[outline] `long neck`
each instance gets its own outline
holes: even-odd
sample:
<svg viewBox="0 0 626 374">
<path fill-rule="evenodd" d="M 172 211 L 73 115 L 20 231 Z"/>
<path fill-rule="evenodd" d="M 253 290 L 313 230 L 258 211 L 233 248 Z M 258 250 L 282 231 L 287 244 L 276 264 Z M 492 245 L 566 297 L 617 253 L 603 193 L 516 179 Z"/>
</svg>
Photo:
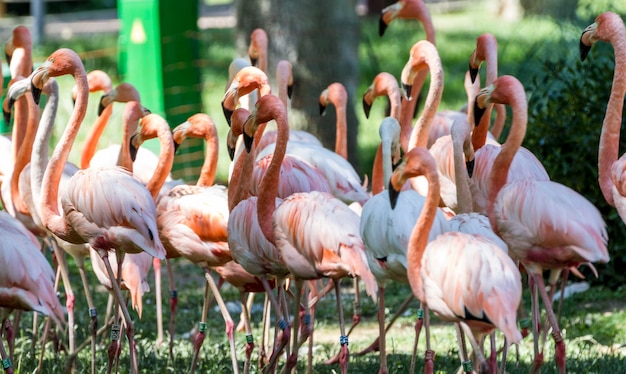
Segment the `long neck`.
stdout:
<svg viewBox="0 0 626 374">
<path fill-rule="evenodd" d="M 65 130 L 50 159 L 44 175 L 42 186 L 42 204 L 41 209 L 42 221 L 47 228 L 53 233 L 63 239 L 76 242 L 79 237 L 69 224 L 59 212 L 57 202 L 59 185 L 65 164 L 67 162 L 72 145 L 77 135 L 86 112 L 88 96 L 88 88 L 86 75 L 83 65 L 78 65 L 74 74 L 77 87 L 77 96 L 75 106 Z"/>
<path fill-rule="evenodd" d="M 255 161 L 256 149 L 253 142 L 252 149 L 248 152 L 244 152 L 236 159 L 229 185 L 228 192 L 228 196 L 229 212 L 241 201 L 247 199 L 250 195 L 250 184 L 251 178 L 248 176 L 252 175 Z"/>
<path fill-rule="evenodd" d="M 527 107 L 525 103 L 525 97 L 523 101 L 518 98 L 511 102 L 512 111 L 513 113 L 512 118 L 511 129 L 504 144 L 501 145 L 500 151 L 494 160 L 489 180 L 489 185 L 487 213 L 493 227 L 495 228 L 495 218 L 493 214 L 495 201 L 498 194 L 502 187 L 506 184 L 508 177 L 509 169 L 515 155 L 521 146 L 525 135 L 527 124 Z"/>
<path fill-rule="evenodd" d="M 382 180 L 377 182 L 377 185 L 380 184 L 384 187 L 387 182 L 388 184 L 393 171 L 392 160 L 392 140 L 388 137 L 384 136 L 381 140 L 381 146 L 382 172 Z M 379 190 L 375 193 L 380 192 Z"/>
<path fill-rule="evenodd" d="M 51 89 L 48 93 L 48 98 L 42 114 L 34 143 L 30 169 L 31 175 L 31 191 L 33 201 L 38 205 L 41 195 L 41 186 L 44 174 L 48 161 L 49 146 L 58 107 L 58 87 L 57 83 L 51 80 L 47 82 Z"/>
<path fill-rule="evenodd" d="M 611 91 L 604 119 L 599 145 L 598 165 L 599 175 L 599 183 L 605 199 L 611 206 L 616 206 L 612 194 L 612 183 L 611 168 L 613 163 L 618 159 L 619 153 L 619 148 L 620 128 L 622 120 L 623 101 L 626 90 L 626 40 L 621 33 L 618 37 L 612 38 L 611 42 L 613 46 L 615 55 L 615 69 Z"/>
<path fill-rule="evenodd" d="M 407 250 L 407 275 L 413 291 L 418 297 L 423 302 L 424 298 L 421 275 L 421 263 L 426 247 L 428 239 L 428 233 L 431 228 L 437 213 L 437 208 L 439 200 L 440 187 L 436 171 L 428 169 L 424 174 L 428 182 L 428 191 L 426 197 L 426 202 L 411 233 Z"/>
<path fill-rule="evenodd" d="M 209 129 L 205 135 L 206 145 L 206 154 L 199 178 L 196 184 L 199 186 L 211 186 L 214 182 L 217 169 L 219 144 L 216 130 L 214 126 L 209 126 Z"/>
<path fill-rule="evenodd" d="M 106 107 L 98 117 L 90 129 L 83 145 L 83 151 L 82 149 L 80 164 L 82 169 L 88 168 L 91 160 L 95 153 L 100 139 L 105 129 L 112 114 L 113 106 L 112 104 Z"/>
<path fill-rule="evenodd" d="M 422 71 L 418 72 L 413 81 L 411 92 L 411 96 L 413 99 L 409 101 L 402 99 L 400 115 L 401 135 L 401 145 L 404 152 L 407 152 L 410 148 L 409 141 L 412 135 L 413 127 L 413 118 L 421 90 L 426 80 L 429 71 Z"/>
<path fill-rule="evenodd" d="M 426 63 L 428 64 L 431 78 L 428 94 L 422 114 L 417 121 L 415 127 L 412 131 L 409 143 L 409 150 L 416 146 L 426 147 L 428 142 L 429 133 L 431 124 L 437 112 L 443 91 L 443 70 L 440 63 L 436 59 L 434 56 L 427 56 Z"/>
<path fill-rule="evenodd" d="M 469 138 L 469 128 L 465 125 L 463 129 L 456 129 L 454 124 L 451 134 L 452 138 L 454 165 L 457 200 L 457 206 L 456 213 L 471 213 L 473 205 L 469 184 L 469 178 L 465 164 L 464 149 L 465 144 L 468 144 Z"/>
<path fill-rule="evenodd" d="M 131 118 L 124 115 L 123 122 L 123 130 L 122 141 L 118 155 L 118 159 L 116 165 L 120 166 L 132 173 L 133 171 L 133 161 L 130 152 L 130 147 L 132 135 L 134 134 L 138 127 L 138 123 L 139 119 Z"/>
<path fill-rule="evenodd" d="M 160 126 L 158 132 L 158 137 L 160 144 L 160 152 L 157 165 L 151 178 L 146 186 L 155 201 L 170 172 L 173 165 L 175 152 L 172 134 L 166 122 L 164 126 Z"/>
<path fill-rule="evenodd" d="M 348 157 L 347 136 L 347 115 L 346 108 L 347 104 L 344 99 L 339 102 L 335 103 L 336 113 L 336 133 L 335 152 L 345 159 L 349 158 Z"/>
<path fill-rule="evenodd" d="M 277 136 L 275 149 L 270 163 L 267 168 L 259 187 L 259 193 L 257 205 L 257 211 L 258 221 L 264 235 L 268 241 L 274 243 L 274 238 L 272 222 L 272 218 L 275 208 L 275 201 L 278 191 L 281 165 L 285 155 L 289 136 L 289 129 L 286 117 L 284 112 L 279 112 L 275 117 L 277 125 Z"/>
<path fill-rule="evenodd" d="M 22 141 L 19 145 L 19 149 L 17 154 L 11 179 L 11 198 L 16 210 L 24 214 L 28 214 L 28 209 L 21 197 L 19 189 L 19 177 L 26 165 L 30 162 L 32 153 L 33 145 L 37 130 L 39 118 L 39 108 L 35 103 L 31 95 L 24 95 L 20 100 L 26 105 L 27 113 L 27 117 L 25 122 L 26 128 Z"/>
</svg>

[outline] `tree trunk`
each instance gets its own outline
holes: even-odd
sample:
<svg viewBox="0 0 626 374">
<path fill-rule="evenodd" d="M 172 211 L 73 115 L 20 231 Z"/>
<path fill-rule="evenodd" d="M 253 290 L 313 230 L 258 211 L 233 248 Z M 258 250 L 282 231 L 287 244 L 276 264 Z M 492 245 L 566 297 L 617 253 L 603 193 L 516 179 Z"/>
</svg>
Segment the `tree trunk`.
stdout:
<svg viewBox="0 0 626 374">
<path fill-rule="evenodd" d="M 359 38 L 359 24 L 355 9 L 356 2 L 352 0 L 322 0 L 318 1 L 298 0 L 240 0 L 236 3 L 237 15 L 237 44 L 241 54 L 246 53 L 251 31 L 259 26 L 267 32 L 269 43 L 268 74 L 273 83 L 276 64 L 280 59 L 286 59 L 293 64 L 294 87 L 289 114 L 290 127 L 294 129 L 302 129 L 317 135 L 326 147 L 334 150 L 335 134 L 335 121 L 334 108 L 328 108 L 325 117 L 319 114 L 319 95 L 330 83 L 340 82 L 345 86 L 349 96 L 347 112 L 349 161 L 358 169 L 357 138 L 358 124 L 354 108 L 354 99 L 359 77 L 358 48 Z"/>
</svg>

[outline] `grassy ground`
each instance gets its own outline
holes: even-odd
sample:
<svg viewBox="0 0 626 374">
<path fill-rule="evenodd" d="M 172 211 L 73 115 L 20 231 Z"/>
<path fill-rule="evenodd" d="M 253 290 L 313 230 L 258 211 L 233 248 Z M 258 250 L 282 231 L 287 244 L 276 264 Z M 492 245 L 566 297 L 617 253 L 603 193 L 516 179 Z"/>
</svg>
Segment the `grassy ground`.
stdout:
<svg viewBox="0 0 626 374">
<path fill-rule="evenodd" d="M 499 40 L 500 73 L 520 72 L 527 51 L 543 40 L 567 33 L 573 35 L 579 32 L 545 20 L 527 19 L 520 24 L 497 20 L 487 9 L 480 7 L 461 14 L 432 15 L 438 33 L 437 40 L 447 79 L 441 108 L 459 108 L 465 100 L 462 83 L 469 56 L 475 44 L 475 39 L 481 32 L 493 32 Z M 562 325 L 567 346 L 569 372 L 623 372 L 626 362 L 622 346 L 626 339 L 626 331 L 623 327 L 626 289 L 611 291 L 597 286 L 564 302 Z M 133 311 L 141 372 L 186 372 L 192 356 L 189 333 L 200 318 L 204 281 L 200 270 L 182 260 L 176 260 L 175 265 L 180 300 L 175 335 L 175 360 L 169 361 L 166 346 L 155 348 L 156 324 L 154 288 L 144 296 L 144 314 L 140 320 Z M 377 20 L 367 20 L 362 24 L 361 80 L 358 92 L 363 92 L 377 72 L 386 71 L 398 76 L 412 43 L 424 37 L 420 26 L 407 22 L 398 22 L 390 27 L 383 38 L 378 37 Z M 204 85 L 203 100 L 207 113 L 216 119 L 221 137 L 226 135 L 226 125 L 219 105 L 227 77 L 227 66 L 236 54 L 232 41 L 232 29 L 205 30 L 199 37 L 201 48 L 200 66 Z M 323 364 L 339 349 L 336 305 L 333 297 L 326 297 L 319 306 L 315 328 L 314 371 L 320 373 L 337 372 L 338 366 Z M 230 372 L 230 362 L 223 321 L 217 310 L 213 309 L 209 315 L 209 335 L 203 344 L 198 372 L 209 373 Z M 407 315 L 401 317 L 388 336 L 389 367 L 392 373 L 408 372 L 413 335 L 414 316 L 417 305 L 414 301 Z M 116 42 L 114 36 L 75 42 L 71 47 L 82 53 L 87 70 L 102 69 L 115 76 Z M 437 356 L 435 367 L 438 372 L 453 372 L 459 366 L 453 328 L 433 318 L 432 344 Z M 19 327 L 15 365 L 18 373 L 29 373 L 35 370 L 41 346 L 32 347 L 32 313 L 25 313 Z M 365 164 L 362 168 L 368 170 L 367 162 L 377 141 L 377 126 L 383 116 L 383 104 L 374 105 L 369 121 L 364 118 L 360 102 L 356 99 L 360 128 L 358 149 Z M 370 299 L 362 299 L 363 320 L 350 337 L 350 352 L 359 351 L 376 337 L 375 305 Z M 76 296 L 77 341 L 82 341 L 88 334 L 87 306 L 81 293 L 77 273 L 70 259 Z M 532 342 L 528 337 L 519 347 L 519 365 L 515 363 L 514 347 L 506 368 L 511 373 L 528 372 L 532 358 Z M 59 373 L 65 362 L 65 352 L 57 353 L 50 342 L 45 348 L 43 373 Z M 388 317 L 392 314 L 410 292 L 406 285 L 391 285 L 387 292 Z M 377 372 L 378 354 L 363 357 L 353 357 L 350 364 L 350 372 Z M 91 277 L 100 316 L 104 315 L 107 292 Z M 98 372 L 105 372 L 108 332 L 98 344 Z M 556 372 L 551 341 L 546 346 L 545 373 Z M 64 124 L 73 105 L 67 95 L 62 101 L 58 122 Z M 100 146 L 119 141 L 119 129 L 109 127 Z M 86 349 L 79 356 L 76 372 L 86 372 L 89 367 L 89 355 Z M 227 158 L 223 146 L 218 176 L 223 181 L 227 172 Z M 72 161 L 77 162 L 81 139 L 86 135 L 88 125 L 83 127 L 71 156 Z M 86 120 L 89 124 L 95 120 L 97 95 L 93 95 Z M 39 62 L 61 43 L 49 45 L 37 51 Z M 244 337 L 241 333 L 236 335 L 239 360 L 243 359 Z M 255 307 L 252 318 L 258 343 L 260 312 Z M 234 302 L 239 299 L 233 290 L 224 285 L 225 299 Z M 351 314 L 350 288 L 346 288 L 345 308 L 348 319 Z M 67 92 L 73 83 L 71 79 L 60 78 L 61 92 Z M 424 343 L 423 337 L 419 345 L 417 371 L 421 371 Z M 121 372 L 127 372 L 127 347 L 122 352 Z M 121 115 L 121 106 L 115 108 L 113 122 Z M 41 322 L 35 330 L 41 335 Z M 301 353 L 301 366 L 306 352 Z M 525 296 L 526 311 L 530 307 Z M 238 314 L 233 312 L 233 317 L 237 322 Z M 162 287 L 167 290 L 167 280 Z M 162 296 L 167 300 L 167 291 Z"/>
</svg>

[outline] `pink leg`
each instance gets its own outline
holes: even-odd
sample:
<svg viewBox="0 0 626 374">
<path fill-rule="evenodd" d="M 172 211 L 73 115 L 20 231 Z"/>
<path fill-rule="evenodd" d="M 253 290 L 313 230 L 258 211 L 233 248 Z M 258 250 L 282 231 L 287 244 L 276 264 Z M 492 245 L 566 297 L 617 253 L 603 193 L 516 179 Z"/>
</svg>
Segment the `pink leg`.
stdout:
<svg viewBox="0 0 626 374">
<path fill-rule="evenodd" d="M 250 368 L 251 356 L 255 346 L 250 321 L 250 316 L 248 307 L 247 302 L 248 297 L 248 293 L 244 292 L 240 292 L 240 299 L 242 307 L 242 311 L 241 316 L 246 335 L 245 359 L 244 366 L 244 374 L 248 373 Z"/>
<path fill-rule="evenodd" d="M 282 332 L 280 336 L 275 340 L 275 344 L 267 366 L 263 370 L 263 372 L 274 372 L 276 363 L 280 354 L 290 340 L 291 330 L 289 322 L 284 318 L 284 314 L 276 296 L 274 295 L 270 285 L 265 277 L 261 277 L 262 283 L 269 298 L 274 310 L 275 310 L 278 326 Z M 276 287 L 279 293 L 284 291 L 283 286 L 284 288 L 283 282 L 277 282 Z"/>
<path fill-rule="evenodd" d="M 157 326 L 157 338 L 155 343 L 156 347 L 160 347 L 164 340 L 163 323 L 162 300 L 161 270 L 161 260 L 157 258 L 153 258 L 153 263 L 152 263 L 154 271 L 155 285 L 156 310 Z"/>
<path fill-rule="evenodd" d="M 388 372 L 386 349 L 385 307 L 384 292 L 384 286 L 379 286 L 378 314 L 379 336 L 378 340 L 379 354 L 380 357 L 379 374 L 387 374 Z"/>
<path fill-rule="evenodd" d="M 2 342 L 2 336 L 1 332 L 5 329 L 5 325 L 8 324 L 8 318 L 0 323 L 0 359 L 1 359 L 0 363 L 2 368 L 4 369 L 6 374 L 12 374 L 14 373 L 11 359 L 7 353 Z M 8 330 L 8 326 L 6 329 Z"/>
<path fill-rule="evenodd" d="M 206 325 L 206 318 L 208 311 L 209 305 L 209 301 L 210 289 L 208 283 L 205 286 L 205 293 L 203 303 L 203 307 L 201 316 L 201 320 L 198 324 L 198 331 L 193 339 L 194 355 L 193 353 L 191 367 L 189 371 L 190 373 L 194 373 L 198 362 L 199 352 L 205 338 L 207 326 Z"/>
<path fill-rule="evenodd" d="M 231 352 L 231 358 L 233 366 L 233 373 L 237 374 L 239 370 L 236 354 L 236 351 L 234 339 L 234 323 L 228 311 L 215 281 L 209 272 L 209 268 L 205 268 L 205 277 L 212 291 L 226 324 L 226 333 L 230 344 Z"/>
<path fill-rule="evenodd" d="M 170 359 L 174 359 L 173 358 L 174 334 L 176 310 L 178 301 L 177 294 L 177 290 L 175 287 L 175 283 L 172 266 L 169 259 L 166 259 L 166 266 L 168 275 L 170 292 L 170 305 L 169 303 L 170 313 L 169 331 L 170 335 L 169 350 Z"/>
<path fill-rule="evenodd" d="M 431 350 L 430 341 L 430 331 L 429 314 L 428 307 L 424 305 L 424 310 L 426 343 L 425 361 L 424 374 L 434 374 L 434 365 L 435 351 Z"/>
<path fill-rule="evenodd" d="M 545 289 L 545 285 L 541 274 L 533 276 L 536 278 L 538 288 L 542 298 L 547 314 L 548 320 L 552 328 L 552 333 L 555 343 L 555 360 L 560 373 L 564 374 L 566 371 L 566 363 L 565 344 L 561 335 L 557 321 L 552 308 L 552 303 Z"/>
<path fill-rule="evenodd" d="M 424 310 L 422 307 L 422 303 L 420 303 L 420 307 L 417 312 L 417 319 L 414 328 L 415 332 L 415 336 L 412 354 L 410 370 L 411 372 L 415 372 L 417 349 L 419 343 L 419 339 L 424 322 Z M 406 300 L 413 300 L 412 296 L 411 298 Z M 411 292 L 411 296 L 413 295 Z"/>
<path fill-rule="evenodd" d="M 341 331 L 340 342 L 341 347 L 339 361 L 342 374 L 346 374 L 348 372 L 349 354 L 348 341 L 348 337 L 345 332 L 345 327 L 343 315 L 343 309 L 341 299 L 341 294 L 340 283 L 341 279 L 336 279 L 338 280 L 334 280 L 335 284 L 336 297 L 337 301 L 337 306 L 339 315 L 340 331 Z"/>
</svg>

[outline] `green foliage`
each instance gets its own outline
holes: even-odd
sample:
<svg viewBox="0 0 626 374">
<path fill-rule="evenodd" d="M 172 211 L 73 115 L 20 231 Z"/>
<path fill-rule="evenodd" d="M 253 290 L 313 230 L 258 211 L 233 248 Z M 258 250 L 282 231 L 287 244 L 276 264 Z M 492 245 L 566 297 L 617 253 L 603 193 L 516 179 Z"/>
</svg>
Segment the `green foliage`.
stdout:
<svg viewBox="0 0 626 374">
<path fill-rule="evenodd" d="M 613 78 L 614 57 L 611 46 L 606 43 L 596 43 L 585 62 L 579 61 L 578 40 L 582 27 L 576 26 L 577 32 L 570 25 L 563 27 L 562 32 L 553 38 L 536 44 L 525 57 L 526 65 L 520 68 L 516 75 L 525 86 L 529 99 L 529 124 L 524 145 L 541 160 L 553 180 L 571 187 L 589 199 L 601 212 L 608 226 L 611 261 L 605 265 L 596 265 L 600 275 L 596 281 L 592 275 L 591 280 L 613 287 L 623 284 L 625 279 L 623 271 L 626 255 L 624 225 L 614 209 L 605 202 L 598 184 L 598 146 L 600 133 Z M 620 150 L 626 145 L 622 142 Z"/>
</svg>

